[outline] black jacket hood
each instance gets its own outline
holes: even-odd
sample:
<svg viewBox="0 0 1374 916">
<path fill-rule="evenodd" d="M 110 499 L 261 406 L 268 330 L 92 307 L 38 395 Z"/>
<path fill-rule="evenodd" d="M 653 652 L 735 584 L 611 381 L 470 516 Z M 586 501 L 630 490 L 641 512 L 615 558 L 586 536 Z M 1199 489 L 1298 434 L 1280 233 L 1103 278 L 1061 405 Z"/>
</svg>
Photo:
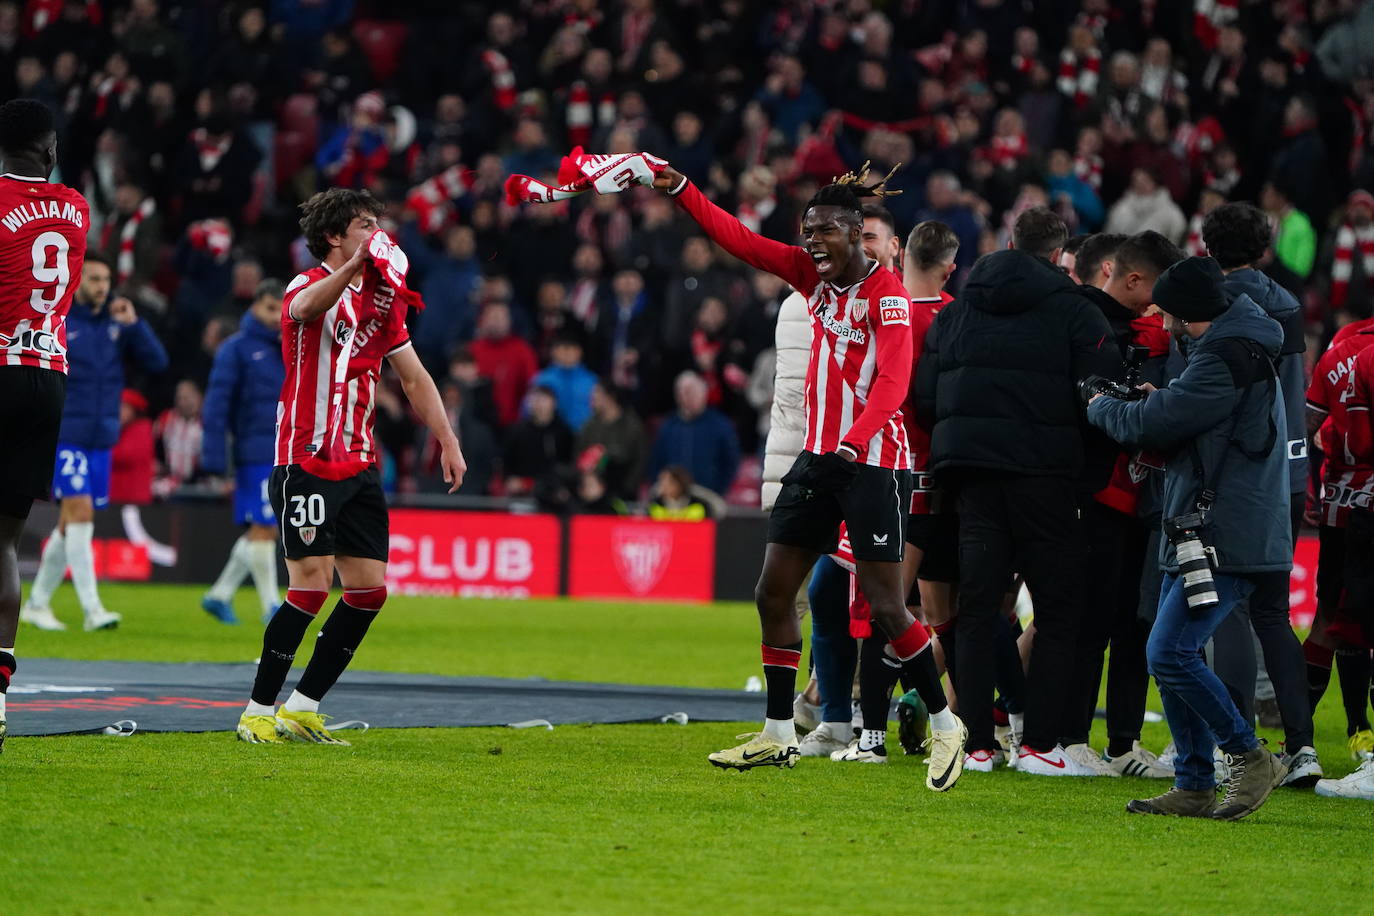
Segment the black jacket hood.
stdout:
<svg viewBox="0 0 1374 916">
<path fill-rule="evenodd" d="M 1078 290 L 1074 283 L 1060 270 L 1047 260 L 1017 249 L 1010 249 L 987 254 L 978 260 L 971 271 L 960 298 L 973 308 L 995 314 L 1013 314 L 1027 311 L 1054 293 Z"/>
</svg>

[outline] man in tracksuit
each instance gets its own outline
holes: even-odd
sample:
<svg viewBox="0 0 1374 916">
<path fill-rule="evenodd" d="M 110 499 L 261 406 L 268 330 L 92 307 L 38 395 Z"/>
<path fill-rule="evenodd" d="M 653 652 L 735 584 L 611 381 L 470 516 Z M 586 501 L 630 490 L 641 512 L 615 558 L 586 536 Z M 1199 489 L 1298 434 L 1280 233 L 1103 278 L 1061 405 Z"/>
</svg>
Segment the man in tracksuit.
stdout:
<svg viewBox="0 0 1374 916">
<path fill-rule="evenodd" d="M 1168 330 L 1193 342 L 1187 368 L 1163 390 L 1146 385 L 1147 397 L 1133 402 L 1097 394 L 1088 405 L 1088 420 L 1122 444 L 1158 450 L 1167 454 L 1163 515 L 1165 532 L 1158 560 L 1165 573 L 1156 619 L 1147 644 L 1147 661 L 1159 687 L 1165 713 L 1178 750 L 1174 786 L 1161 796 L 1129 802 L 1128 812 L 1236 820 L 1258 809 L 1287 773 L 1287 767 L 1259 743 L 1251 723 L 1241 717 L 1221 681 L 1203 662 L 1200 651 L 1233 608 L 1249 599 L 1266 575 L 1291 570 L 1292 542 L 1288 518 L 1286 424 L 1283 396 L 1271 361 L 1280 354 L 1283 329 L 1243 293 L 1227 302 L 1220 265 L 1212 258 L 1188 258 L 1165 271 L 1154 286 L 1154 301 L 1165 313 Z M 1212 755 L 1215 745 L 1225 752 L 1229 770 L 1224 798 L 1217 800 Z M 1186 579 L 1182 563 L 1190 563 Z"/>
<path fill-rule="evenodd" d="M 111 452 L 119 436 L 120 399 L 125 385 L 125 359 L 130 358 L 143 371 L 156 374 L 168 367 L 168 354 L 147 322 L 140 319 L 128 298 L 111 295 L 111 270 L 107 261 L 88 253 L 67 323 L 69 375 L 54 472 L 53 495 L 60 500 L 60 520 L 46 543 L 31 593 L 19 619 L 45 630 L 62 630 L 67 627 L 51 611 L 50 601 L 68 566 L 84 615 L 85 630 L 116 628 L 121 616 L 104 609 L 97 592 L 92 545 L 94 510 L 108 504 Z"/>
<path fill-rule="evenodd" d="M 267 485 L 274 462 L 276 401 L 285 377 L 280 338 L 283 283 L 269 278 L 258 285 L 254 301 L 242 318 L 239 331 L 227 339 L 217 351 L 207 386 L 202 418 L 204 429 L 201 466 L 208 474 L 225 474 L 229 469 L 227 439 L 233 436 L 234 522 L 248 527 L 235 543 L 224 569 L 202 601 L 202 608 L 224 624 L 238 623 L 232 604 L 234 593 L 245 577 L 251 574 L 265 621 L 279 604 L 276 551 L 277 531 Z"/>
</svg>

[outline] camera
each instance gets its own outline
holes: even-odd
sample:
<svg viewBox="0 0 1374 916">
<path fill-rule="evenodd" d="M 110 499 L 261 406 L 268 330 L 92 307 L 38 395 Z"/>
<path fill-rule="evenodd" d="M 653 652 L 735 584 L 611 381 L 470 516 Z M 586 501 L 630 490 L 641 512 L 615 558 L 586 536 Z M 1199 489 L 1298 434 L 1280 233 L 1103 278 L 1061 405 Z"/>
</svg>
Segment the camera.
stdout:
<svg viewBox="0 0 1374 916">
<path fill-rule="evenodd" d="M 1163 523 L 1164 534 L 1175 547 L 1179 566 L 1179 574 L 1183 581 L 1184 593 L 1189 608 L 1195 611 L 1209 610 L 1220 604 L 1212 572 L 1214 551 L 1204 543 L 1202 536 L 1207 520 L 1205 512 L 1200 510 L 1186 515 L 1165 519 Z"/>
<path fill-rule="evenodd" d="M 1148 394 L 1138 388 L 1141 368 L 1149 356 L 1149 347 L 1133 344 L 1126 347 L 1126 357 L 1124 363 L 1127 371 L 1124 381 L 1118 383 L 1099 375 L 1089 375 L 1078 382 L 1079 393 L 1085 404 L 1098 394 L 1125 401 L 1143 400 Z"/>
</svg>

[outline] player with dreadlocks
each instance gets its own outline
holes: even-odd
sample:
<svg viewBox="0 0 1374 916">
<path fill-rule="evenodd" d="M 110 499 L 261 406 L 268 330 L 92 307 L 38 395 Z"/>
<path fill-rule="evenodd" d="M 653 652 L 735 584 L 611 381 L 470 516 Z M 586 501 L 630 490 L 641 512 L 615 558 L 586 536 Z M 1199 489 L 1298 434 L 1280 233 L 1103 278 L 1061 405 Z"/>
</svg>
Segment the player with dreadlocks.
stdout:
<svg viewBox="0 0 1374 916">
<path fill-rule="evenodd" d="M 764 730 L 744 744 L 709 755 L 710 762 L 723 768 L 793 767 L 799 754 L 792 705 L 802 640 L 793 602 L 817 557 L 836 551 L 840 522 L 847 524 L 859 584 L 870 603 L 873 621 L 888 639 L 887 654 L 919 691 L 931 714 L 931 751 L 927 787 L 939 792 L 951 788 L 962 772 L 966 728 L 946 705 L 926 631 L 905 608 L 902 572 L 905 529 L 912 491 L 911 458 L 901 408 L 909 389 L 913 347 L 909 299 L 900 279 L 866 255 L 862 247 L 863 199 L 886 196 L 885 179 L 869 185 L 867 164 L 819 190 L 803 212 L 801 248 L 758 236 L 705 198 L 699 189 L 669 165 L 657 172 L 652 185 L 674 197 L 717 244 L 749 265 L 773 273 L 807 297 L 814 332 L 805 385 L 807 431 L 803 451 L 785 477 L 769 521 L 766 553 L 755 595 L 762 628 L 762 661 L 768 690 Z"/>
</svg>

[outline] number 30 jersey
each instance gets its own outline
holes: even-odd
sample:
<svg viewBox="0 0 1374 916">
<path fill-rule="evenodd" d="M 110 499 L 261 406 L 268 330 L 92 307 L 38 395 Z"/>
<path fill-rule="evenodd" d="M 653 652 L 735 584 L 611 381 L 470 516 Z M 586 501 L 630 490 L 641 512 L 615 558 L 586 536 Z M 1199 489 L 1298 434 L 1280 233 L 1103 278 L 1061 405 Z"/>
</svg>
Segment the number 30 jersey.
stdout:
<svg viewBox="0 0 1374 916">
<path fill-rule="evenodd" d="M 36 178 L 6 174 L 0 177 L 0 365 L 32 366 L 66 373 L 66 316 L 79 283 L 87 246 L 89 207 L 80 193 L 63 185 Z"/>
</svg>

